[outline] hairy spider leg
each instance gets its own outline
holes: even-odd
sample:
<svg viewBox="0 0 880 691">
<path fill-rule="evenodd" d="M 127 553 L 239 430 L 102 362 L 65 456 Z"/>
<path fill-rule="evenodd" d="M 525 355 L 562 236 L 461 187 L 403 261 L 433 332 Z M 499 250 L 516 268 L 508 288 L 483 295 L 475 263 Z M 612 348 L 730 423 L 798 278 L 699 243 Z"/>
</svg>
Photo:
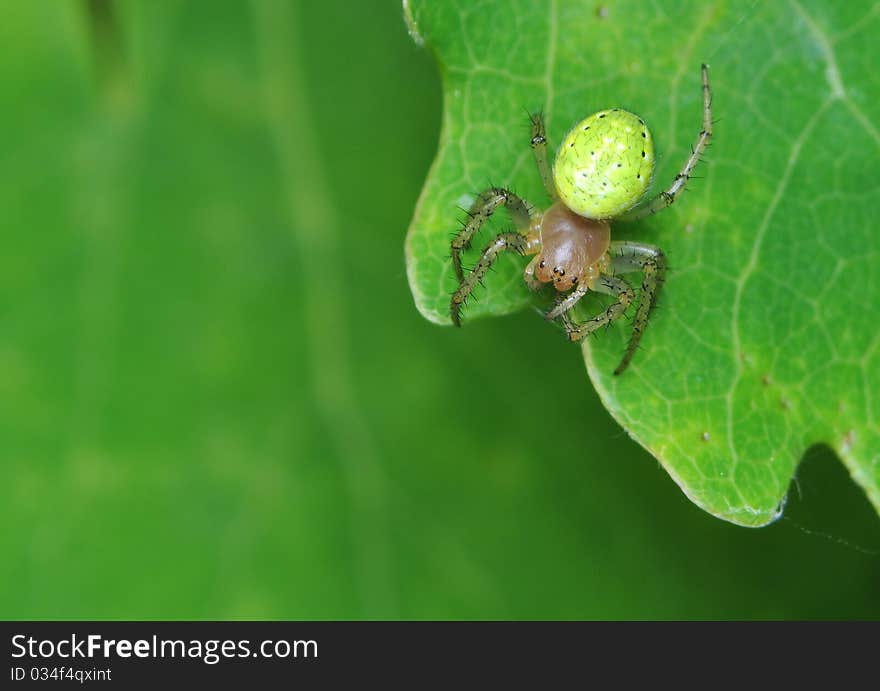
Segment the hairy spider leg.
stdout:
<svg viewBox="0 0 880 691">
<path fill-rule="evenodd" d="M 499 206 L 506 206 L 515 225 L 520 229 L 528 229 L 530 221 L 530 207 L 524 200 L 509 190 L 498 187 L 490 187 L 482 192 L 473 203 L 468 213 L 468 220 L 454 238 L 451 244 L 451 255 L 457 280 L 461 283 L 465 280 L 461 264 L 460 252 L 464 249 L 469 248 L 474 235 L 491 216 Z"/>
<path fill-rule="evenodd" d="M 558 195 L 552 175 L 552 171 L 548 160 L 547 141 L 544 121 L 541 113 L 530 114 L 531 126 L 531 138 L 530 142 L 536 164 L 545 189 L 550 199 L 555 203 L 558 199 Z"/>
<path fill-rule="evenodd" d="M 637 207 L 631 211 L 620 216 L 617 220 L 626 222 L 635 221 L 656 213 L 673 204 L 686 185 L 694 168 L 705 151 L 712 137 L 711 95 L 707 65 L 702 64 L 703 115 L 703 125 L 690 154 L 686 162 L 669 187 L 645 204 Z"/>
<path fill-rule="evenodd" d="M 508 232 L 497 235 L 495 239 L 486 246 L 478 262 L 471 272 L 464 278 L 459 287 L 452 295 L 450 306 L 450 311 L 453 323 L 457 326 L 461 326 L 460 315 L 460 310 L 477 283 L 481 281 L 498 256 L 503 251 L 514 251 L 521 255 L 537 251 L 528 236 L 515 232 Z"/>
<path fill-rule="evenodd" d="M 643 279 L 631 337 L 626 351 L 614 374 L 618 375 L 625 370 L 634 355 L 643 334 L 665 278 L 667 265 L 666 256 L 660 248 L 649 244 L 625 241 L 611 242 L 609 254 L 612 258 L 612 267 L 615 273 L 643 272 Z"/>
<path fill-rule="evenodd" d="M 568 312 L 562 313 L 562 320 L 570 341 L 577 342 L 582 340 L 601 327 L 611 323 L 622 315 L 634 299 L 634 292 L 631 286 L 624 279 L 608 275 L 602 275 L 594 283 L 592 290 L 613 296 L 617 299 L 602 313 L 582 324 L 575 323 Z"/>
<path fill-rule="evenodd" d="M 552 310 L 545 314 L 545 319 L 551 321 L 573 308 L 578 301 L 588 293 L 591 288 L 586 282 L 579 282 L 575 289 L 559 300 L 557 302 Z"/>
<path fill-rule="evenodd" d="M 611 266 L 609 256 L 607 253 L 594 264 L 586 267 L 582 273 L 577 277 L 576 287 L 568 294 L 559 298 L 553 308 L 544 315 L 546 320 L 551 321 L 572 309 L 588 292 L 597 290 L 596 284 L 605 275 L 614 273 L 608 270 Z"/>
</svg>

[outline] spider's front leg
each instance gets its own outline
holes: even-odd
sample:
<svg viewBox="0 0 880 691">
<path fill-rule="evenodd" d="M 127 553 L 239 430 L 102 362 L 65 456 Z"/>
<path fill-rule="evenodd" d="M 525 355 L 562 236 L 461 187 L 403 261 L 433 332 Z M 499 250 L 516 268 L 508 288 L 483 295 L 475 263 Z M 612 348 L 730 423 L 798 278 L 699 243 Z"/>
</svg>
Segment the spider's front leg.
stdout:
<svg viewBox="0 0 880 691">
<path fill-rule="evenodd" d="M 623 315 L 634 299 L 634 292 L 631 286 L 623 279 L 613 276 L 604 274 L 592 283 L 591 290 L 613 296 L 617 299 L 602 313 L 582 324 L 577 324 L 572 320 L 568 311 L 562 313 L 562 320 L 570 341 L 579 342 L 598 329 L 612 322 Z"/>
<path fill-rule="evenodd" d="M 474 235 L 492 215 L 499 206 L 506 206 L 516 226 L 520 229 L 528 229 L 530 221 L 530 207 L 523 199 L 507 189 L 498 187 L 490 187 L 482 192 L 473 203 L 469 211 L 467 220 L 451 242 L 451 253 L 453 265 L 457 280 L 461 283 L 465 280 L 461 264 L 460 254 L 462 250 L 468 248 Z"/>
<path fill-rule="evenodd" d="M 545 286 L 536 278 L 535 273 L 540 257 L 537 253 L 537 247 L 540 241 L 538 237 L 531 233 L 528 237 L 530 245 L 525 254 L 537 254 L 533 258 L 527 265 L 523 273 L 523 279 L 529 289 L 533 292 L 538 292 Z"/>
<path fill-rule="evenodd" d="M 453 323 L 457 326 L 461 326 L 460 311 L 462 306 L 475 287 L 482 279 L 502 251 L 510 250 L 522 255 L 536 252 L 535 241 L 533 237 L 514 232 L 500 233 L 494 240 L 485 247 L 478 262 L 473 269 L 461 282 L 459 287 L 452 295 L 450 306 L 450 312 Z"/>
<path fill-rule="evenodd" d="M 634 355 L 648 322 L 650 314 L 655 304 L 666 275 L 667 264 L 665 255 L 661 249 L 649 244 L 623 241 L 610 243 L 609 253 L 612 258 L 612 266 L 615 273 L 643 272 L 643 278 L 639 300 L 633 324 L 633 331 L 626 351 L 614 374 L 618 375 L 625 370 Z"/>
<path fill-rule="evenodd" d="M 559 299 L 551 310 L 544 315 L 547 321 L 551 321 L 569 312 L 590 290 L 588 281 L 583 281 L 576 285 L 574 290 L 567 295 Z"/>
</svg>

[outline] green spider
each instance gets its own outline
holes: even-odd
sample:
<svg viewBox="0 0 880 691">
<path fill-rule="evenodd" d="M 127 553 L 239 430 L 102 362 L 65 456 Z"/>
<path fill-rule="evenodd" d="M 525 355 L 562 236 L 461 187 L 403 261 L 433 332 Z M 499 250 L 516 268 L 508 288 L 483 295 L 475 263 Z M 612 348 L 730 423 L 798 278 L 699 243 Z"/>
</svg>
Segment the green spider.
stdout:
<svg viewBox="0 0 880 691">
<path fill-rule="evenodd" d="M 641 118 L 618 107 L 596 112 L 574 126 L 561 143 L 551 171 L 548 162 L 544 121 L 540 115 L 531 116 L 532 132 L 531 145 L 539 172 L 552 205 L 543 212 L 505 188 L 491 187 L 480 194 L 468 212 L 469 219 L 451 242 L 452 263 L 460 286 L 452 295 L 450 308 L 453 324 L 461 326 L 461 307 L 502 251 L 509 250 L 533 258 L 524 269 L 524 280 L 533 292 L 550 282 L 560 294 L 557 304 L 545 315 L 547 320 L 561 319 L 570 340 L 576 342 L 623 315 L 636 296 L 632 287 L 620 274 L 642 271 L 643 279 L 630 342 L 614 374 L 620 374 L 627 368 L 636 350 L 665 277 L 666 258 L 661 248 L 645 243 L 610 240 L 610 224 L 614 221 L 636 221 L 670 206 L 681 193 L 712 136 L 711 103 L 708 68 L 702 64 L 703 125 L 688 159 L 669 187 L 645 203 L 641 203 L 652 182 L 655 161 L 652 135 Z M 502 233 L 485 247 L 475 267 L 465 276 L 461 266 L 461 251 L 470 247 L 472 237 L 499 206 L 505 206 L 519 231 Z M 582 324 L 574 323 L 569 311 L 591 290 L 617 298 L 604 312 Z"/>
</svg>

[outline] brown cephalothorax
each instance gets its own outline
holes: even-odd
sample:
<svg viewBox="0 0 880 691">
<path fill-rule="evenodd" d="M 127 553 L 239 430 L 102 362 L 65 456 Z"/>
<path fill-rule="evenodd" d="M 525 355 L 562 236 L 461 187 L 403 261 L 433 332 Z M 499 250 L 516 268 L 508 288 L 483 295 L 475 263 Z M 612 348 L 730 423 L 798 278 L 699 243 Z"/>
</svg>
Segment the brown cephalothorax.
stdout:
<svg viewBox="0 0 880 691">
<path fill-rule="evenodd" d="M 572 212 L 562 202 L 557 202 L 545 211 L 538 224 L 532 224 L 539 227 L 541 252 L 537 257 L 537 267 L 534 272 L 537 280 L 543 283 L 553 282 L 555 289 L 561 292 L 571 290 L 579 281 L 584 280 L 588 268 L 600 261 L 608 250 L 610 245 L 610 226 L 608 222 L 584 218 Z"/>
<path fill-rule="evenodd" d="M 500 253 L 509 250 L 532 258 L 522 274 L 526 283 L 534 292 L 551 283 L 558 294 L 555 306 L 544 315 L 547 320 L 560 319 L 570 341 L 578 341 L 622 316 L 635 300 L 635 291 L 620 274 L 642 272 L 643 278 L 629 343 L 615 374 L 623 373 L 635 353 L 666 275 L 666 257 L 660 248 L 645 243 L 610 240 L 611 221 L 635 221 L 667 208 L 679 197 L 712 136 L 711 99 L 708 70 L 705 63 L 702 67 L 703 126 L 687 160 L 669 187 L 645 202 L 644 198 L 653 177 L 654 161 L 653 140 L 645 122 L 635 114 L 616 108 L 598 111 L 573 127 L 564 139 L 551 170 L 548 159 L 545 126 L 541 115 L 531 116 L 531 145 L 541 179 L 552 204 L 543 212 L 504 187 L 491 187 L 483 191 L 471 205 L 467 221 L 451 242 L 452 266 L 459 285 L 449 301 L 452 324 L 461 325 L 461 310 L 472 291 L 481 282 Z M 484 224 L 501 205 L 506 208 L 518 230 L 499 234 L 485 247 L 473 268 L 465 275 L 461 256 Z M 590 290 L 615 298 L 602 313 L 578 325 L 570 312 Z"/>
</svg>

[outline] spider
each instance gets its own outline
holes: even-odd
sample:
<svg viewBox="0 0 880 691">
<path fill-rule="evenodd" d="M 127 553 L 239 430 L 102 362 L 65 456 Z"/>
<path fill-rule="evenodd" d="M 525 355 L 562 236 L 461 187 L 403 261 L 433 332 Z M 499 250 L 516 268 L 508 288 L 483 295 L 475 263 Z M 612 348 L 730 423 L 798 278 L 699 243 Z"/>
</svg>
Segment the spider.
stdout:
<svg viewBox="0 0 880 691">
<path fill-rule="evenodd" d="M 503 250 L 533 257 L 524 270 L 523 279 L 533 292 L 551 282 L 558 293 L 557 304 L 544 315 L 549 322 L 560 318 L 570 341 L 577 342 L 620 317 L 635 300 L 634 289 L 620 274 L 642 272 L 643 278 L 631 336 L 625 354 L 613 374 L 620 375 L 628 366 L 638 346 L 665 277 L 667 260 L 661 248 L 641 242 L 610 241 L 612 221 L 635 221 L 658 212 L 675 202 L 712 137 L 711 102 L 708 67 L 702 64 L 703 126 L 685 163 L 668 188 L 650 200 L 642 202 L 652 182 L 655 161 L 652 135 L 641 117 L 619 108 L 604 109 L 585 118 L 569 131 L 558 150 L 551 170 L 548 162 L 545 126 L 541 114 L 531 115 L 531 146 L 542 182 L 552 204 L 543 212 L 506 188 L 490 187 L 481 193 L 470 208 L 466 222 L 451 242 L 452 263 L 460 286 L 451 296 L 450 312 L 454 325 L 461 326 L 461 307 Z M 518 231 L 501 233 L 486 246 L 474 268 L 465 276 L 461 262 L 461 251 L 470 247 L 473 236 L 501 205 L 507 209 Z M 571 310 L 590 290 L 616 298 L 600 315 L 578 325 L 571 316 Z"/>
</svg>

